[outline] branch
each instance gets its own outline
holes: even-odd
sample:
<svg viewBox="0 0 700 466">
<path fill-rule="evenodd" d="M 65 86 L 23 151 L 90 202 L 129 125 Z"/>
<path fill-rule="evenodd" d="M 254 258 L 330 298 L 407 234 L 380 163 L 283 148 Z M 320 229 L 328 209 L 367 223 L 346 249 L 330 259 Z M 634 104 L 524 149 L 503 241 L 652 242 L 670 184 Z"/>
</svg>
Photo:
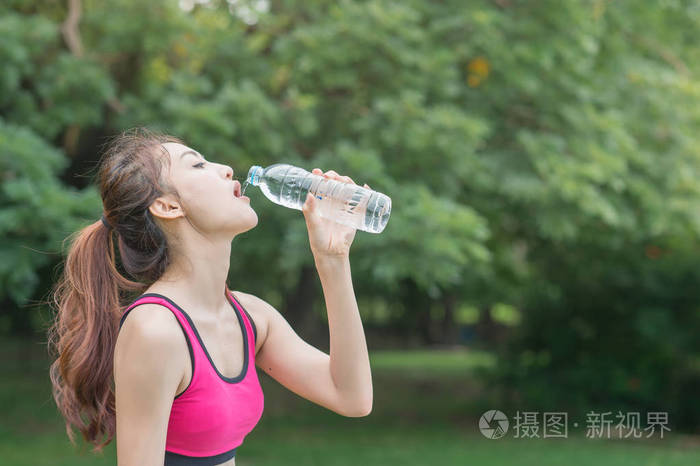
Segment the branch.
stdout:
<svg viewBox="0 0 700 466">
<path fill-rule="evenodd" d="M 82 57 L 84 53 L 79 31 L 79 24 L 81 16 L 81 0 L 68 0 L 68 14 L 61 26 L 61 31 L 70 52 L 77 57 Z M 115 97 L 107 101 L 108 106 L 117 113 L 123 113 L 125 110 L 124 105 Z M 73 141 L 74 144 L 77 139 L 77 134 L 70 129 L 66 135 L 66 144 L 70 146 L 69 141 Z"/>
<path fill-rule="evenodd" d="M 68 0 L 68 14 L 66 19 L 61 26 L 61 31 L 68 47 L 72 54 L 78 57 L 83 57 L 83 49 L 78 28 L 81 15 L 81 0 Z"/>
</svg>

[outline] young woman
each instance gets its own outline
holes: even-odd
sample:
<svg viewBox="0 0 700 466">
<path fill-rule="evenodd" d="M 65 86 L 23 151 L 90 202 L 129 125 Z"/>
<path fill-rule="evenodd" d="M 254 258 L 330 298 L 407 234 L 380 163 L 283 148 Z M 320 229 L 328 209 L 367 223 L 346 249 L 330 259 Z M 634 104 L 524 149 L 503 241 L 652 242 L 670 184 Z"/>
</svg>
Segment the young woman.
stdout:
<svg viewBox="0 0 700 466">
<path fill-rule="evenodd" d="M 254 228 L 259 220 L 248 199 L 240 196 L 240 183 L 233 179 L 233 168 L 211 161 L 176 138 L 137 128 L 113 139 L 100 164 L 98 181 L 104 207 L 103 218 L 74 234 L 64 270 L 52 296 L 58 312 L 49 333 L 49 342 L 57 357 L 51 368 L 54 398 L 66 421 L 67 436 L 74 442 L 71 426 L 76 426 L 98 452 L 116 435 L 118 466 L 235 464 L 235 450 L 261 418 L 264 403 L 255 365 L 295 393 L 340 415 L 356 417 L 369 415 L 373 398 L 371 373 L 365 337 L 351 281 L 349 250 L 356 230 L 318 216 L 314 196 L 308 196 L 303 207 L 311 249 L 323 289 L 329 318 L 330 356 L 302 340 L 275 307 L 249 293 L 228 290 L 227 281 L 234 236 Z M 313 173 L 344 182 L 355 183 L 348 177 L 315 168 Z M 115 263 L 115 238 L 122 268 L 134 281 L 121 274 Z M 126 306 L 121 305 L 123 291 L 139 295 Z"/>
</svg>

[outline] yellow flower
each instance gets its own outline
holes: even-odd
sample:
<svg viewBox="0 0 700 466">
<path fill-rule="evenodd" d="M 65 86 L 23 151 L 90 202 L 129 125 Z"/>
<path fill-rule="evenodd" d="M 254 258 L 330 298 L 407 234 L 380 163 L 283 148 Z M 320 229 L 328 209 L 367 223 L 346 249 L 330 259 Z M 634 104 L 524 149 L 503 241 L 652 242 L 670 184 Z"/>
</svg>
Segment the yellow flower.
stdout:
<svg viewBox="0 0 700 466">
<path fill-rule="evenodd" d="M 476 57 L 469 62 L 467 67 L 470 74 L 474 74 L 483 79 L 488 76 L 490 69 L 490 64 L 485 58 L 481 57 Z"/>
<path fill-rule="evenodd" d="M 488 75 L 490 71 L 490 65 L 488 61 L 483 57 L 479 56 L 471 60 L 467 65 L 467 69 L 468 73 L 467 82 L 470 87 L 475 87 L 479 85 Z"/>
</svg>

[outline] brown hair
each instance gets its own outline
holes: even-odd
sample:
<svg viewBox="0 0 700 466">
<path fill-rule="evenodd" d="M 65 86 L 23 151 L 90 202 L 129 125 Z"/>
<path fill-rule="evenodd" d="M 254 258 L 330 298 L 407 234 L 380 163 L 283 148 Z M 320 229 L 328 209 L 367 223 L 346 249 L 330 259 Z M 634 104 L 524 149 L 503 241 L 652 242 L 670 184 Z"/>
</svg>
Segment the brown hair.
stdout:
<svg viewBox="0 0 700 466">
<path fill-rule="evenodd" d="M 144 128 L 135 128 L 122 133 L 111 140 L 99 164 L 97 182 L 104 206 L 104 215 L 112 228 L 107 228 L 99 219 L 65 239 L 71 241 L 63 272 L 51 293 L 56 315 L 48 332 L 49 349 L 56 358 L 50 367 L 53 397 L 66 422 L 66 431 L 71 442 L 75 445 L 73 426 L 78 428 L 86 441 L 94 445 L 93 451 L 100 452 L 114 437 L 116 428 L 115 397 L 113 383 L 113 358 L 120 316 L 124 308 L 121 303 L 121 291 L 141 293 L 161 276 L 170 262 L 169 250 L 165 235 L 150 213 L 149 207 L 156 198 L 167 193 L 178 194 L 163 176 L 165 166 L 171 164 L 162 143 L 169 142 L 183 143 L 180 139 Z M 118 239 L 118 250 L 121 266 L 135 281 L 125 277 L 117 270 L 114 243 L 115 234 Z"/>
</svg>

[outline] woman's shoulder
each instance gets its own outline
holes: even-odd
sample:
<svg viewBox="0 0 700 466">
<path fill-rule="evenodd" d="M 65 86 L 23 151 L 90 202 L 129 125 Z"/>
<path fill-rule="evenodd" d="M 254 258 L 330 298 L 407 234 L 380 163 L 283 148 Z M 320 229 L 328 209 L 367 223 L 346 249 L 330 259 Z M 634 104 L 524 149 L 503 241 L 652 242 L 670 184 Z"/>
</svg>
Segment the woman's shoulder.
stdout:
<svg viewBox="0 0 700 466">
<path fill-rule="evenodd" d="M 136 339 L 141 344 L 150 342 L 153 343 L 166 343 L 170 342 L 170 345 L 176 345 L 179 341 L 178 335 L 182 333 L 176 317 L 171 310 L 162 305 L 151 303 L 144 303 L 130 309 L 127 314 L 123 319 L 117 340 L 128 340 L 133 343 Z"/>
<path fill-rule="evenodd" d="M 169 410 L 185 375 L 185 364 L 189 363 L 185 340 L 174 333 L 172 328 L 177 327 L 174 316 L 165 314 L 169 310 L 155 304 L 143 304 L 132 309 L 118 335 L 113 358 L 113 375 L 115 390 L 117 425 L 133 433 L 128 435 L 131 443 L 138 437 L 155 435 L 161 439 L 165 438 L 167 427 Z"/>
<path fill-rule="evenodd" d="M 176 364 L 182 360 L 182 350 L 187 351 L 186 343 L 176 318 L 170 310 L 161 305 L 146 303 L 132 308 L 124 320 L 117 337 L 114 350 L 114 357 L 115 367 L 121 362 L 139 360 L 144 367 L 149 359 L 156 361 L 160 360 L 160 365 L 164 362 L 173 366 L 176 373 L 180 373 L 181 365 Z"/>
</svg>

